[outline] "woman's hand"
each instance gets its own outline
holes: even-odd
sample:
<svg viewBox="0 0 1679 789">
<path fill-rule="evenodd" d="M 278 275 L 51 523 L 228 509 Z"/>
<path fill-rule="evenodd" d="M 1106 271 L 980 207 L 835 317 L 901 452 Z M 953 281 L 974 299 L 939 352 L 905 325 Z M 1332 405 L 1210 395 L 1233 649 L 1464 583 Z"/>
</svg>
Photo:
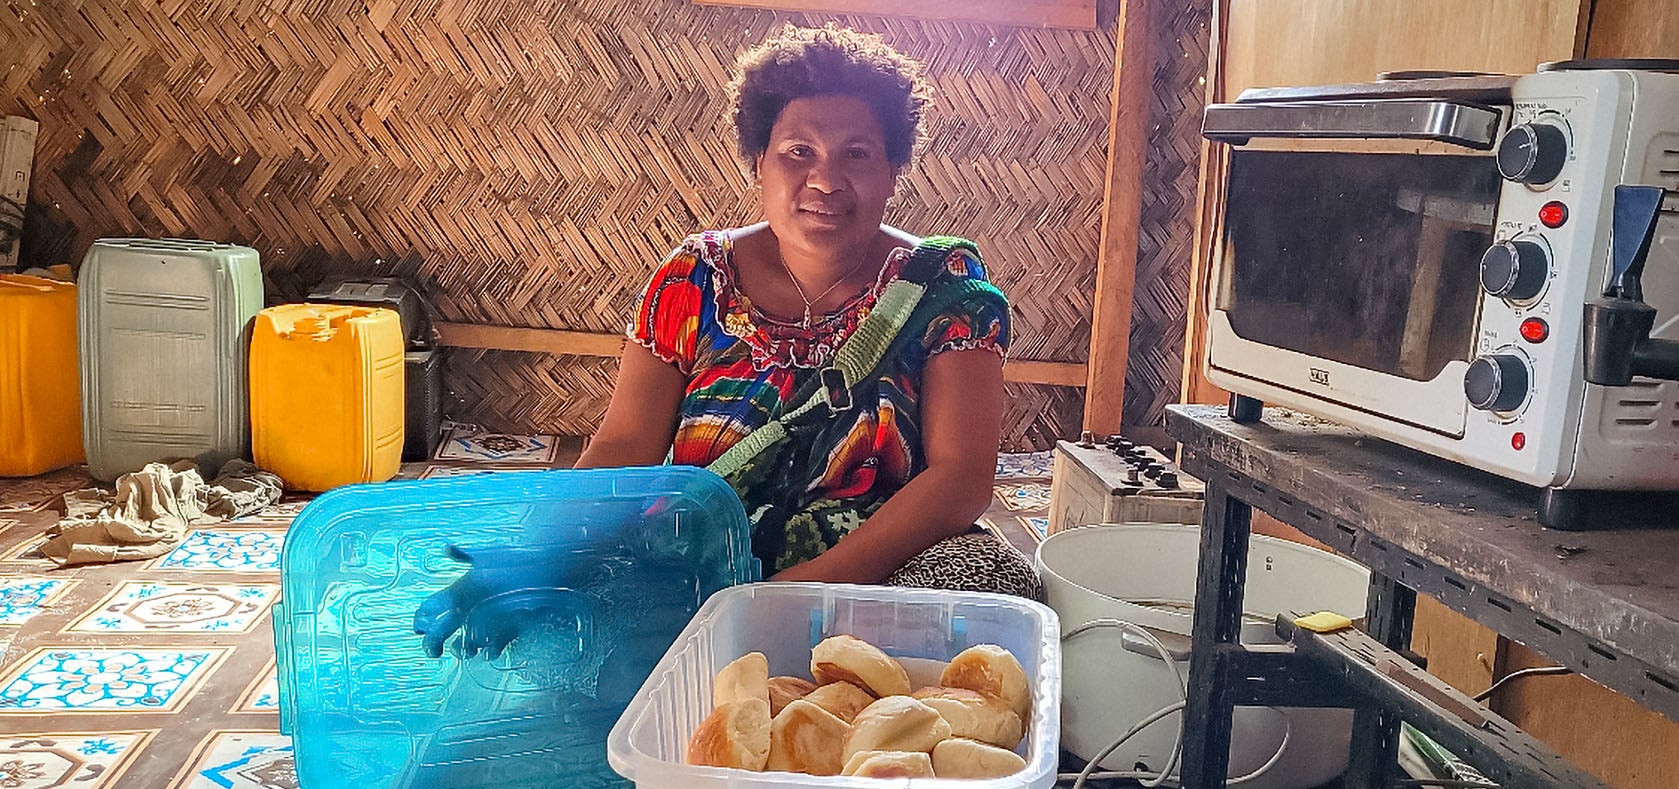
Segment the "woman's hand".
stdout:
<svg viewBox="0 0 1679 789">
<path fill-rule="evenodd" d="M 660 359 L 645 347 L 632 342 L 626 344 L 608 408 L 600 426 L 575 464 L 573 468 L 590 468 L 657 465 L 663 462 L 672 444 L 678 422 L 678 414 L 687 379 L 676 367 Z"/>
<path fill-rule="evenodd" d="M 939 540 L 964 533 L 987 508 L 993 494 L 1003 406 L 1002 358 L 994 351 L 980 349 L 939 353 L 926 362 L 921 397 L 921 419 L 927 468 L 886 501 L 869 519 L 822 555 L 776 574 L 772 580 L 878 583 Z"/>
</svg>

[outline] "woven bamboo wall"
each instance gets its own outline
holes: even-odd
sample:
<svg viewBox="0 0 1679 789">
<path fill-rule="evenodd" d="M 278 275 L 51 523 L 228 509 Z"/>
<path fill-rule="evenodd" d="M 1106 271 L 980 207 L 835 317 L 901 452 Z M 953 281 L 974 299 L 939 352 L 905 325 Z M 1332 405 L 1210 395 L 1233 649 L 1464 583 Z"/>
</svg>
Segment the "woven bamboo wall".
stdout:
<svg viewBox="0 0 1679 789">
<path fill-rule="evenodd" d="M 1150 144 L 1142 181 L 1144 187 L 1129 352 L 1126 373 L 1123 424 L 1128 427 L 1164 425 L 1164 406 L 1178 401 L 1184 354 L 1188 289 L 1193 260 L 1201 138 L 1200 127 L 1206 92 L 1205 76 L 1207 68 L 1213 0 L 1182 0 L 1157 7 Z"/>
<path fill-rule="evenodd" d="M 749 221 L 757 215 L 722 112 L 724 83 L 736 54 L 787 22 L 820 23 L 821 16 L 690 5 L 686 0 L 563 0 L 542 4 L 487 0 L 315 0 L 309 3 L 172 0 L 142 4 L 88 1 L 0 6 L 0 43 L 15 65 L 0 71 L 0 110 L 42 122 L 23 247 L 29 262 L 76 261 L 95 238 L 116 235 L 199 237 L 249 244 L 262 253 L 271 302 L 297 298 L 326 276 L 343 273 L 401 274 L 420 281 L 448 321 L 617 332 L 651 266 L 688 231 Z M 1113 30 L 1082 32 L 859 16 L 838 21 L 871 32 L 928 63 L 939 95 L 931 149 L 908 178 L 887 219 L 913 231 L 974 236 L 1016 308 L 1015 358 L 1083 363 L 1087 350 L 1114 47 Z M 505 429 L 588 434 L 603 411 L 615 365 L 606 360 L 508 352 L 454 351 L 447 366 L 455 416 Z M 1037 447 L 1078 430 L 1079 390 L 1010 385 L 1009 448 Z"/>
</svg>

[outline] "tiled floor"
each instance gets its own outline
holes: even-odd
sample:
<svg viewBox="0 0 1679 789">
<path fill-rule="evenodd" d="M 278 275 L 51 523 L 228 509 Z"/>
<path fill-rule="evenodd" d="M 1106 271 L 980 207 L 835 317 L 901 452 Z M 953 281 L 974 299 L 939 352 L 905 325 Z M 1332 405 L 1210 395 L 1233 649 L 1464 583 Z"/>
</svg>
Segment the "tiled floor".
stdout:
<svg viewBox="0 0 1679 789">
<path fill-rule="evenodd" d="M 291 497 L 255 516 L 195 529 L 174 551 L 150 561 L 60 569 L 37 552 L 44 530 L 56 520 L 61 494 L 91 484 L 81 468 L 25 479 L 0 479 L 0 788 L 37 789 L 49 787 L 175 789 L 296 789 L 290 742 L 278 733 L 271 610 L 279 595 L 279 553 L 285 530 L 308 498 Z M 575 441 L 541 436 L 508 436 L 457 430 L 441 445 L 438 461 L 404 465 L 401 478 L 428 478 L 570 465 L 580 448 Z M 982 523 L 1028 554 L 1035 549 L 1047 508 L 1048 452 L 1004 457 L 999 463 L 997 496 Z"/>
</svg>

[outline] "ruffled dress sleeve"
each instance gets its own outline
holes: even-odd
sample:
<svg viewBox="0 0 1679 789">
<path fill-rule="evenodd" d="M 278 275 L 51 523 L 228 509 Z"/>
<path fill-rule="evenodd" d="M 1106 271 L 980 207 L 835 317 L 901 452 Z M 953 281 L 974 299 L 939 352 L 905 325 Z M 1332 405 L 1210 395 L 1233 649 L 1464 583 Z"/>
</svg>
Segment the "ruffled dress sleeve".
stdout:
<svg viewBox="0 0 1679 789">
<path fill-rule="evenodd" d="M 638 299 L 632 319 L 627 329 L 627 339 L 650 350 L 660 359 L 674 366 L 686 376 L 693 373 L 698 351 L 701 315 L 705 302 L 705 288 L 709 279 L 709 269 L 701 262 L 690 244 L 684 244 L 668 256 L 654 273 Z"/>
</svg>

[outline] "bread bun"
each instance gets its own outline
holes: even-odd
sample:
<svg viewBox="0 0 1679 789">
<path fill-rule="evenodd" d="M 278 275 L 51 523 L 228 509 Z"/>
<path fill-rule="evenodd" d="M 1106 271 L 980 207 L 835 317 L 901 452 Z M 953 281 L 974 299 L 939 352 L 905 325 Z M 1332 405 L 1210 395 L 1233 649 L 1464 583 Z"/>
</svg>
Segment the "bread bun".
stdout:
<svg viewBox="0 0 1679 789">
<path fill-rule="evenodd" d="M 929 754 L 921 752 L 866 751 L 861 751 L 846 762 L 841 775 L 877 778 L 933 778 L 935 774 Z"/>
<path fill-rule="evenodd" d="M 815 684 L 802 678 L 790 676 L 771 677 L 767 680 L 768 696 L 772 716 L 778 715 L 792 701 L 804 697 L 817 688 Z"/>
<path fill-rule="evenodd" d="M 940 686 L 970 689 L 996 698 L 1007 704 L 1024 721 L 1030 720 L 1031 689 L 1025 673 L 1017 659 L 1001 646 L 982 644 L 967 649 L 957 655 L 941 675 Z"/>
<path fill-rule="evenodd" d="M 995 698 L 975 691 L 962 688 L 928 687 L 917 691 L 911 696 L 935 709 L 949 723 L 953 737 L 976 740 L 1007 749 L 1014 749 L 1023 738 L 1024 728 L 1021 718 L 1006 704 Z"/>
<path fill-rule="evenodd" d="M 845 745 L 844 755 L 847 762 L 859 751 L 909 751 L 930 752 L 935 745 L 951 736 L 951 727 L 935 709 L 908 696 L 891 696 L 877 701 L 857 715 Z"/>
<path fill-rule="evenodd" d="M 1007 750 L 971 740 L 952 738 L 939 743 L 932 751 L 931 760 L 934 773 L 939 778 L 978 779 L 1007 777 L 1018 773 L 1027 767 L 1026 761 L 1012 750 Z"/>
<path fill-rule="evenodd" d="M 849 724 L 854 722 L 857 715 L 875 701 L 867 692 L 847 682 L 837 682 L 820 686 L 803 699 L 821 707 Z"/>
<path fill-rule="evenodd" d="M 838 775 L 843 765 L 843 748 L 851 726 L 832 714 L 811 702 L 795 699 L 773 719 L 770 730 L 770 749 L 765 769 L 823 776 Z"/>
<path fill-rule="evenodd" d="M 714 708 L 736 701 L 747 699 L 760 699 L 769 704 L 768 677 L 768 661 L 761 652 L 751 652 L 726 665 L 714 678 L 713 701 Z"/>
<path fill-rule="evenodd" d="M 687 753 L 687 764 L 736 768 L 757 771 L 764 769 L 769 753 L 771 724 L 768 702 L 762 699 L 742 699 L 718 706 L 697 728 L 690 740 Z"/>
<path fill-rule="evenodd" d="M 837 682 L 849 682 L 867 691 L 877 698 L 910 694 L 911 688 L 907 674 L 902 666 L 875 646 L 849 635 L 837 635 L 824 640 L 813 648 L 811 662 L 812 675 L 819 686 Z"/>
</svg>

